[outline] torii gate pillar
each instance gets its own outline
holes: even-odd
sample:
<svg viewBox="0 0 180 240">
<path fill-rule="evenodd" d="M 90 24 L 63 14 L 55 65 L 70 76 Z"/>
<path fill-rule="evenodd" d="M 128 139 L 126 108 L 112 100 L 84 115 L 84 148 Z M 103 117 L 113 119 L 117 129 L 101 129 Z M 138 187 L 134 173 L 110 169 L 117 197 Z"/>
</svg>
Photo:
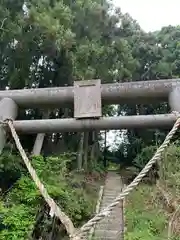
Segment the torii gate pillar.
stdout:
<svg viewBox="0 0 180 240">
<path fill-rule="evenodd" d="M 178 88 L 174 88 L 170 94 L 169 95 L 169 104 L 171 108 L 172 111 L 175 111 L 180 113 L 180 89 Z"/>
<path fill-rule="evenodd" d="M 18 108 L 17 104 L 11 99 L 9 98 L 5 98 L 0 101 L 0 121 L 3 121 L 7 119 L 11 119 L 14 120 L 17 116 L 18 112 Z M 6 142 L 6 131 L 5 127 L 1 124 L 0 127 L 0 154 L 1 154 Z"/>
</svg>

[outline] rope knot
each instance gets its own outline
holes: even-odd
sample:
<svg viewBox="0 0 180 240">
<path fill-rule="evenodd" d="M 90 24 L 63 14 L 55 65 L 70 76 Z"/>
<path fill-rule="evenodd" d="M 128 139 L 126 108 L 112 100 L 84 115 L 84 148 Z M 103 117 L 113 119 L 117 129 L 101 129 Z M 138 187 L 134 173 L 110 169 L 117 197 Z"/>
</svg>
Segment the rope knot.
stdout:
<svg viewBox="0 0 180 240">
<path fill-rule="evenodd" d="M 180 112 L 176 111 L 172 111 L 171 113 L 173 114 L 178 118 L 180 118 Z"/>
<path fill-rule="evenodd" d="M 4 119 L 6 120 L 0 120 L 0 125 L 8 125 L 8 121 L 9 122 L 13 123 L 13 119 L 9 118 Z"/>
</svg>

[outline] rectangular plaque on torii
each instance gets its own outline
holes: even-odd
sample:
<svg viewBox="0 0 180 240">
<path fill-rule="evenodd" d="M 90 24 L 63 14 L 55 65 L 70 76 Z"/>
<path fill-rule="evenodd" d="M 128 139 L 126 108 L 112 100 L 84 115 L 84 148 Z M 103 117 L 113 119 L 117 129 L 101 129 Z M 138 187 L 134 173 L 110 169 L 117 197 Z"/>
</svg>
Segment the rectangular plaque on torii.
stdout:
<svg viewBox="0 0 180 240">
<path fill-rule="evenodd" d="M 100 118 L 102 115 L 101 96 L 101 80 L 89 80 L 85 81 L 75 81 L 74 84 L 74 118 L 78 119 L 85 118 Z"/>
</svg>

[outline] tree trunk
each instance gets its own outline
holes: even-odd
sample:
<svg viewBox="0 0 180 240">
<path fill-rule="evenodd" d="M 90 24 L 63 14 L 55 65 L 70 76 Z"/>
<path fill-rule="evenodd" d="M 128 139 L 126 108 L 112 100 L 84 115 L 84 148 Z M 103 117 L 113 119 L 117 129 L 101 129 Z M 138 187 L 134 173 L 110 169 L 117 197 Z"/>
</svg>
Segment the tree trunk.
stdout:
<svg viewBox="0 0 180 240">
<path fill-rule="evenodd" d="M 32 154 L 32 155 L 36 156 L 41 154 L 41 152 L 45 136 L 45 133 L 39 133 L 39 135 L 38 133 L 33 147 Z M 48 111 L 44 113 L 43 116 L 44 119 L 48 119 L 49 115 L 49 111 Z"/>
<path fill-rule="evenodd" d="M 107 161 L 106 156 L 107 158 L 106 154 L 107 156 L 106 152 L 107 154 L 107 131 L 105 131 L 104 145 L 104 167 L 107 167 Z"/>
<path fill-rule="evenodd" d="M 90 161 L 94 161 L 95 157 L 95 132 L 93 131 L 91 135 L 92 140 L 91 147 L 90 160 Z"/>
<path fill-rule="evenodd" d="M 93 131 L 92 134 L 92 144 L 90 156 L 90 161 L 93 162 L 93 165 L 96 165 L 98 157 L 99 157 L 99 153 L 98 138 L 98 133 L 95 131 Z"/>
<path fill-rule="evenodd" d="M 95 131 L 94 134 L 94 152 L 96 160 L 98 160 L 102 155 L 101 154 L 99 140 L 98 136 L 99 132 L 97 131 Z"/>
<path fill-rule="evenodd" d="M 88 167 L 88 147 L 89 143 L 88 142 L 89 136 L 89 132 L 85 132 L 84 135 L 84 162 L 83 167 L 84 165 L 84 170 L 87 171 Z"/>
<path fill-rule="evenodd" d="M 77 166 L 78 170 L 82 170 L 83 160 L 83 149 L 84 137 L 84 133 L 81 133 L 80 135 L 80 139 L 78 153 L 77 162 Z"/>
</svg>

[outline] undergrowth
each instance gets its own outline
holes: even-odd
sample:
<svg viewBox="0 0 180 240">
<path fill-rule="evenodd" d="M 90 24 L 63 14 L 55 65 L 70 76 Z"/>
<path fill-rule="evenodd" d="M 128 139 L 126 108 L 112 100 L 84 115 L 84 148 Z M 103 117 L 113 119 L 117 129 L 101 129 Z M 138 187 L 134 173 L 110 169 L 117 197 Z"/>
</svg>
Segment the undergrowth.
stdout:
<svg viewBox="0 0 180 240">
<path fill-rule="evenodd" d="M 141 183 L 130 195 L 126 200 L 126 212 L 125 216 L 126 224 L 127 230 L 126 228 L 125 239 L 128 240 L 180 240 L 180 211 L 179 207 L 180 199 L 180 154 L 180 148 L 177 144 L 172 144 L 167 150 L 158 164 L 159 173 L 159 177 L 155 185 L 153 180 L 151 184 Z M 139 166 L 140 164 L 142 169 L 144 165 L 150 157 L 151 159 L 152 154 L 148 155 L 145 149 L 138 158 L 141 160 Z"/>
<path fill-rule="evenodd" d="M 26 170 L 23 166 L 17 166 L 21 164 L 18 156 L 13 158 L 18 159 L 16 166 L 16 169 L 12 168 L 14 172 L 9 172 L 9 169 L 4 162 L 10 162 L 11 166 L 14 161 L 10 155 L 6 156 L 6 161 L 1 160 L 0 169 L 4 176 L 8 173 L 13 175 L 13 179 L 16 179 L 13 184 L 8 186 L 7 189 L 3 189 L 0 199 L 0 240 L 10 240 L 43 239 L 60 239 L 67 234 L 58 219 L 52 219 L 49 215 L 49 208 L 40 194 Z M 69 171 L 68 166 L 72 158 L 66 154 L 58 157 L 50 157 L 45 159 L 41 156 L 35 157 L 31 160 L 33 165 L 36 170 L 38 175 L 48 191 L 50 195 L 58 204 L 67 215 L 70 216 L 76 227 L 84 223 L 91 217 L 95 207 L 97 194 L 99 189 L 99 182 L 102 174 L 96 171 L 95 173 L 87 176 L 85 174 Z"/>
<path fill-rule="evenodd" d="M 125 218 L 127 230 L 125 234 L 125 239 L 128 240 L 166 240 L 166 230 L 168 218 L 161 205 L 157 203 L 154 197 L 156 191 L 155 187 L 146 185 L 140 185 L 137 190 L 136 190 L 127 198 L 126 203 L 126 209 Z"/>
</svg>

